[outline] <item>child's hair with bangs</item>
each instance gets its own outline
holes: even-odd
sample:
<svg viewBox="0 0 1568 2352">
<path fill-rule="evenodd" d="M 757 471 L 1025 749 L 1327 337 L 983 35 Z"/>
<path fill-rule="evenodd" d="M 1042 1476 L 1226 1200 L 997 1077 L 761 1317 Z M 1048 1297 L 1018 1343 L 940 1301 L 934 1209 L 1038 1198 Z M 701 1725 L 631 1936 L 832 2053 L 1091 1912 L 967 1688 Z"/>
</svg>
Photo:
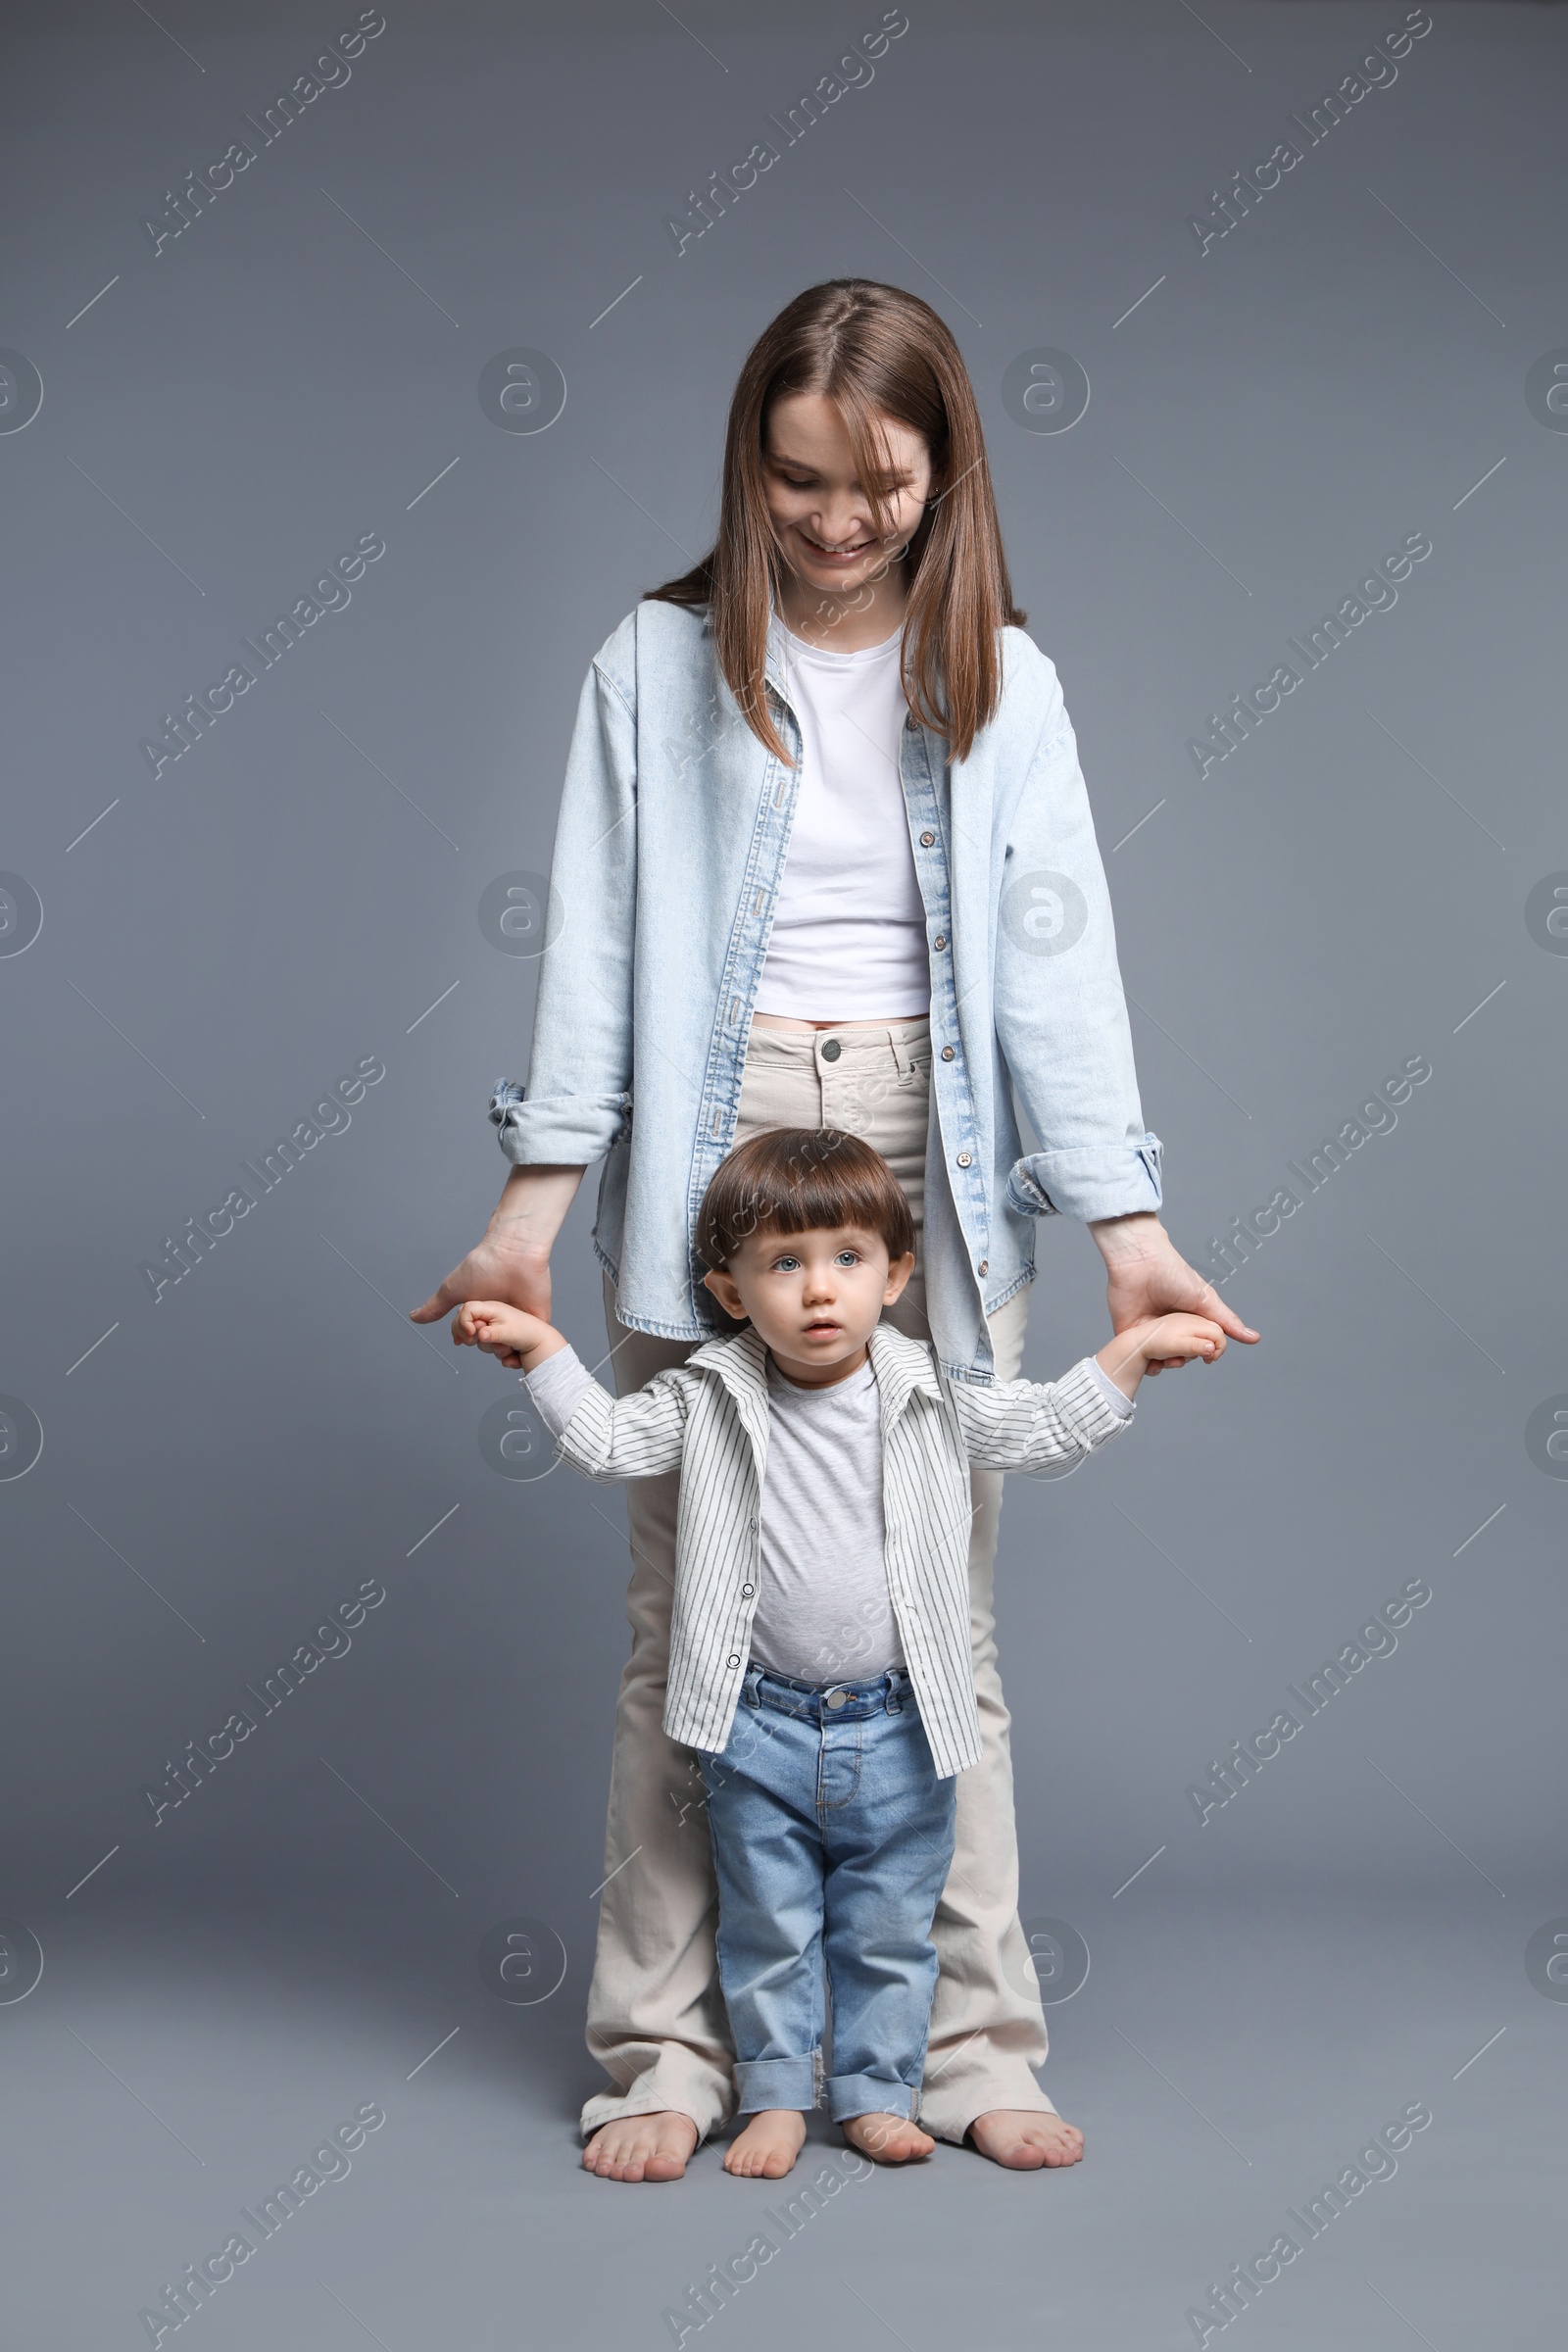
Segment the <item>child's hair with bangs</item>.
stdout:
<svg viewBox="0 0 1568 2352">
<path fill-rule="evenodd" d="M 716 1170 L 705 1194 L 697 1221 L 696 1248 L 710 1269 L 725 1269 L 741 1243 L 761 1232 L 785 1236 L 856 1226 L 878 1234 L 894 1262 L 914 1249 L 913 1223 L 906 1198 L 886 1159 L 862 1140 L 842 1130 L 768 1130 L 731 1152 Z"/>
</svg>

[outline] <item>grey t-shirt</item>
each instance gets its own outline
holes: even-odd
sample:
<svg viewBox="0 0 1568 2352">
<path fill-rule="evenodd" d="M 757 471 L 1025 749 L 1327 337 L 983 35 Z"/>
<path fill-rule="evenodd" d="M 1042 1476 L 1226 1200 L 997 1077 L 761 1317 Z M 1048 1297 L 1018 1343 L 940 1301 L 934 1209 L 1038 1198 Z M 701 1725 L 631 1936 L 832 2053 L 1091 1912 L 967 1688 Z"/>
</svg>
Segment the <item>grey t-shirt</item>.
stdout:
<svg viewBox="0 0 1568 2352">
<path fill-rule="evenodd" d="M 811 1683 L 865 1680 L 904 1662 L 885 1568 L 879 1394 L 871 1363 L 825 1389 L 802 1388 L 786 1379 L 769 1357 L 767 1371 L 770 1415 L 769 1444 L 760 1504 L 760 1580 L 751 1641 L 752 1659 L 782 1674 Z"/>
</svg>

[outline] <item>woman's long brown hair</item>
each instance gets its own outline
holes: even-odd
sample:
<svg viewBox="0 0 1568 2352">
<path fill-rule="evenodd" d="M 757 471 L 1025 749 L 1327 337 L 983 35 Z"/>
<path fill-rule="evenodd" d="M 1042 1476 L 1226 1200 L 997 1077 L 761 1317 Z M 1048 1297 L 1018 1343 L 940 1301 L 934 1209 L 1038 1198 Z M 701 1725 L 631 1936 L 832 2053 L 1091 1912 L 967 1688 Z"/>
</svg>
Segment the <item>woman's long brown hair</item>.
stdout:
<svg viewBox="0 0 1568 2352">
<path fill-rule="evenodd" d="M 908 591 L 902 662 L 905 697 L 917 720 L 947 738 L 951 760 L 962 760 L 997 709 L 1003 680 L 999 630 L 1026 618 L 1013 605 L 974 391 L 953 335 L 929 304 L 900 288 L 862 279 L 839 279 L 803 291 L 763 331 L 743 365 L 729 413 L 717 537 L 712 550 L 691 570 L 649 593 L 654 600 L 709 610 L 717 662 L 749 726 L 773 755 L 788 760 L 763 692 L 770 612 L 781 600 L 787 571 L 766 505 L 762 458 L 768 411 L 778 397 L 799 392 L 823 395 L 839 409 L 879 533 L 890 528 L 887 453 L 876 419 L 885 416 L 920 434 L 931 454 L 932 483 L 925 510 L 907 549 Z"/>
</svg>

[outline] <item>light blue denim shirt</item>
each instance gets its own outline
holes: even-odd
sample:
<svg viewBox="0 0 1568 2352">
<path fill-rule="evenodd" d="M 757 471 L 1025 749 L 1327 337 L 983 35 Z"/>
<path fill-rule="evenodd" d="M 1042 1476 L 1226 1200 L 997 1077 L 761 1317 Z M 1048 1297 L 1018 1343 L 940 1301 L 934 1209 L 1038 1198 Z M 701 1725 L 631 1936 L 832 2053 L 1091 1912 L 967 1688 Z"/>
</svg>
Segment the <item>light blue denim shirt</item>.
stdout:
<svg viewBox="0 0 1568 2352">
<path fill-rule="evenodd" d="M 770 756 L 746 724 L 715 662 L 705 613 L 646 601 L 617 627 L 594 661 L 583 688 L 563 789 L 527 1089 L 503 1083 L 492 1105 L 504 1152 L 514 1164 L 604 1164 L 594 1238 L 626 1325 L 678 1340 L 702 1340 L 719 1327 L 691 1240 L 700 1200 L 734 1137 L 750 1023 L 788 849 L 799 772 Z M 932 1089 L 923 1243 L 929 1315 L 940 1363 L 956 1379 L 994 1377 L 986 1319 L 1034 1275 L 1033 1220 L 1054 1212 L 1094 1220 L 1160 1206 L 1160 1146 L 1141 1112 L 1106 887 L 1071 727 L 1054 666 L 1019 628 L 1003 632 L 1004 683 L 998 710 L 962 763 L 950 764 L 943 740 L 909 718 L 900 747 L 903 782 L 931 952 Z M 775 722 L 798 762 L 801 734 L 772 650 L 766 673 Z M 1025 1154 L 1014 1096 L 1041 1147 Z"/>
</svg>

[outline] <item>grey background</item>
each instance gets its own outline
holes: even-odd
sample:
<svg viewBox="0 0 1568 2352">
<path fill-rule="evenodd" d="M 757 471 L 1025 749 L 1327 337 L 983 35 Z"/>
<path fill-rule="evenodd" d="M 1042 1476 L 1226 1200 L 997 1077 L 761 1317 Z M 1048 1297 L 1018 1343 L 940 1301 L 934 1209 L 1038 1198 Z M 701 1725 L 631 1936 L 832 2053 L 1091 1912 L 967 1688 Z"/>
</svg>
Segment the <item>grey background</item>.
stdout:
<svg viewBox="0 0 1568 2352">
<path fill-rule="evenodd" d="M 1182 2315 L 1410 2100 L 1436 2123 L 1246 2318 L 1257 2343 L 1540 2340 L 1545 2103 L 1568 2015 L 1526 1980 L 1526 1938 L 1568 1905 L 1560 1853 L 1563 1486 L 1526 1455 L 1528 1416 L 1561 1390 L 1562 960 L 1525 929 L 1528 893 L 1568 861 L 1559 765 L 1564 439 L 1526 408 L 1526 370 L 1568 339 L 1561 276 L 1564 17 L 1548 5 L 1445 5 L 1398 70 L 1203 258 L 1184 220 L 1404 18 L 1400 5 L 916 5 L 907 34 L 710 232 L 677 258 L 662 219 L 821 74 L 878 8 L 388 6 L 386 32 L 158 259 L 138 223 L 358 13 L 164 4 L 8 11 L 1 338 L 42 373 L 42 411 L 0 446 L 9 576 L 5 865 L 42 898 L 42 934 L 1 967 L 10 1240 L 0 1384 L 42 1421 L 42 1458 L 0 1494 L 5 1542 L 5 1911 L 40 1940 L 43 1981 L 0 2018 L 13 2068 L 16 2344 L 146 2342 L 135 2314 L 362 2100 L 381 2098 L 389 2126 L 199 2317 L 210 2345 L 668 2343 L 661 2310 L 763 2224 L 707 2151 L 682 2189 L 629 2199 L 571 2171 L 614 1688 L 625 1646 L 621 1503 L 566 1478 L 504 1481 L 476 1443 L 506 1376 L 399 1319 L 474 1238 L 506 1173 L 482 1109 L 497 1074 L 523 1075 L 535 968 L 481 936 L 477 902 L 495 875 L 546 866 L 576 692 L 592 652 L 638 596 L 710 543 L 728 394 L 754 335 L 802 285 L 854 271 L 910 285 L 949 318 L 975 377 L 1018 597 L 1063 679 L 1109 870 L 1148 1118 L 1167 1144 L 1168 1226 L 1195 1260 L 1410 1054 L 1434 1075 L 1226 1288 L 1265 1343 L 1150 1393 L 1135 1445 L 1064 1484 L 1012 1484 L 998 1577 L 1028 1916 L 1070 1920 L 1094 1954 L 1045 2081 L 1092 2142 L 1076 2175 L 1012 2179 L 948 2148 L 920 2176 L 853 2185 L 710 2328 L 757 2340 L 1191 2343 Z M 1413 1576 L 1433 1602 L 1235 1802 L 1200 1827 L 1183 1789 Z M 155 1306 L 138 1266 L 364 1055 L 387 1065 L 351 1119 Z M 1184 743 L 1411 531 L 1434 553 L 1244 747 L 1200 781 Z M 367 531 L 386 556 L 184 759 L 151 779 L 137 742 Z M 386 1602 L 189 1802 L 154 1827 L 140 1791 L 368 1577 Z M 1027 1368 L 1044 1377 L 1103 1336 L 1099 1259 L 1079 1230 L 1044 1227 Z M 474 1955 L 494 1922 L 526 1913 L 562 1938 L 565 1983 L 532 2010 L 488 1996 Z M 484 364 L 516 345 L 547 352 L 569 389 L 548 433 L 501 432 L 478 405 Z M 1042 345 L 1070 352 L 1093 389 L 1070 433 L 1023 432 L 1002 405 L 1007 364 Z M 559 1317 L 593 1362 L 603 1353 L 587 1187 L 557 1252 Z"/>
</svg>

